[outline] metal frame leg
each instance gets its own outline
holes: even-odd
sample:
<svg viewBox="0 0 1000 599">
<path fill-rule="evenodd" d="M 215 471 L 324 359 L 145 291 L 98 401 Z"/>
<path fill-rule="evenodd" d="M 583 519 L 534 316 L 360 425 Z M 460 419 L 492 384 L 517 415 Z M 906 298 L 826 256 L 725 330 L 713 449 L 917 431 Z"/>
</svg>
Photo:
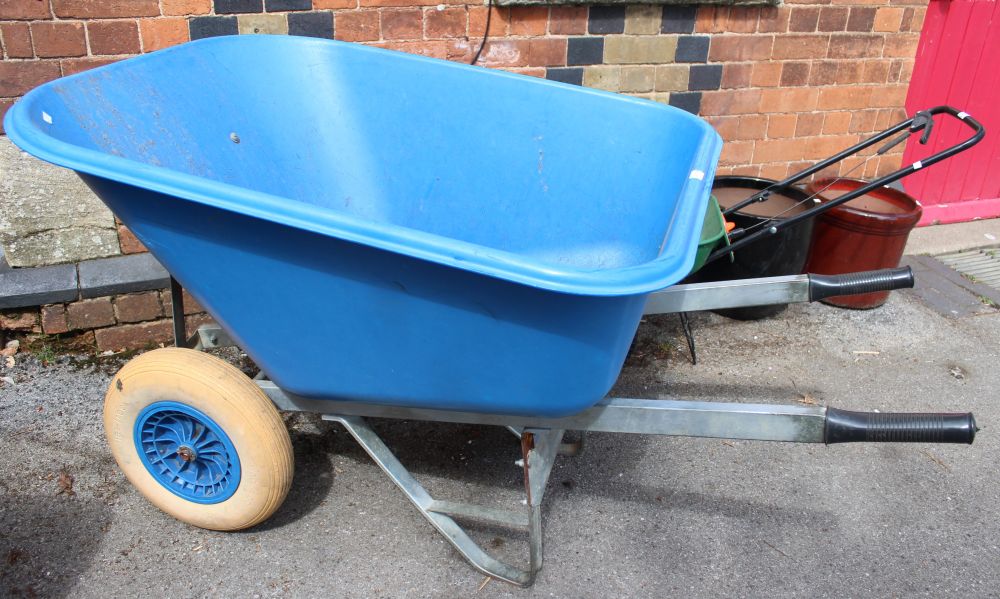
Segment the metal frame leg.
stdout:
<svg viewBox="0 0 1000 599">
<path fill-rule="evenodd" d="M 171 276 L 170 279 L 171 309 L 173 329 L 176 347 L 183 347 L 187 346 L 188 339 L 186 335 L 186 331 L 184 310 L 183 289 L 179 282 Z"/>
<path fill-rule="evenodd" d="M 521 433 L 522 459 L 527 497 L 527 515 L 475 505 L 435 500 L 406 469 L 361 416 L 324 415 L 323 419 L 339 422 L 354 438 L 422 514 L 452 545 L 473 566 L 485 574 L 519 586 L 531 586 L 543 562 L 541 507 L 544 492 L 562 436 L 563 430 L 526 429 Z M 491 556 L 472 540 L 462 527 L 454 520 L 453 516 L 469 518 L 512 527 L 527 529 L 529 536 L 529 568 L 525 570 L 510 565 Z"/>
<path fill-rule="evenodd" d="M 524 429 L 521 438 L 525 487 L 528 501 L 529 523 L 530 577 L 526 584 L 531 584 L 543 564 L 543 535 L 541 517 L 541 505 L 549 477 L 554 463 L 554 459 L 560 448 L 564 430 Z"/>
<path fill-rule="evenodd" d="M 690 353 L 692 365 L 697 365 L 696 346 L 688 315 L 684 312 L 677 312 L 687 342 Z"/>
<path fill-rule="evenodd" d="M 583 449 L 585 437 L 585 431 L 577 431 L 573 439 L 567 440 L 566 433 L 571 431 L 565 431 L 563 438 L 558 450 L 558 455 L 573 457 L 579 455 Z M 525 427 L 509 426 L 504 427 L 521 441 L 523 432 Z"/>
</svg>

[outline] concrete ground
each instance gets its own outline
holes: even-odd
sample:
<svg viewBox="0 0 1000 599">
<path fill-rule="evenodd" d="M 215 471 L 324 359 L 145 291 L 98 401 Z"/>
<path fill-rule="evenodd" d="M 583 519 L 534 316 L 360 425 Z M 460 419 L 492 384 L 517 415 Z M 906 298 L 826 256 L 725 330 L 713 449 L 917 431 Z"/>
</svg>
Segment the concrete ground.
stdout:
<svg viewBox="0 0 1000 599">
<path fill-rule="evenodd" d="M 912 231 L 909 237 L 905 251 L 908 254 L 928 254 L 933 255 L 961 251 L 974 248 L 1000 245 L 1000 218 L 996 218 L 945 225 L 921 227 Z"/>
<path fill-rule="evenodd" d="M 637 347 L 614 392 L 627 396 L 789 403 L 814 401 L 843 408 L 889 411 L 974 411 L 983 429 L 974 446 L 892 445 L 802 445 L 590 433 L 582 456 L 558 458 L 545 501 L 546 564 L 534 587 L 524 590 L 485 579 L 459 559 L 339 426 L 302 417 L 290 420 L 297 469 L 290 497 L 271 520 L 249 531 L 225 534 L 192 528 L 157 511 L 128 484 L 108 453 L 102 433 L 101 400 L 116 363 L 62 358 L 45 366 L 22 352 L 0 391 L 0 596 L 91 597 L 125 596 L 352 597 L 995 597 L 1000 586 L 1000 481 L 997 474 L 1000 311 L 949 319 L 928 308 L 912 293 L 902 291 L 877 311 L 845 311 L 818 304 L 793 306 L 777 318 L 743 323 L 705 312 L 693 315 L 700 362 L 692 367 L 675 317 L 650 317 L 639 330 Z M 378 430 L 429 489 L 442 497 L 516 508 L 519 501 L 518 447 L 510 433 L 497 428 L 380 421 Z M 524 560 L 524 539 L 486 528 L 476 537 L 501 557 Z"/>
</svg>

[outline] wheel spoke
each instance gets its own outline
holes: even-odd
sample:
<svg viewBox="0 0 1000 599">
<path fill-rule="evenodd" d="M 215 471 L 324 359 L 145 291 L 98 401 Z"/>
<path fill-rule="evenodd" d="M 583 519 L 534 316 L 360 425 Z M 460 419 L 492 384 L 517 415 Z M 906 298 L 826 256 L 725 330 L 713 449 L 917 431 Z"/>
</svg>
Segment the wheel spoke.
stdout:
<svg viewBox="0 0 1000 599">
<path fill-rule="evenodd" d="M 190 418 L 179 418 L 180 429 L 183 435 L 183 441 L 189 441 L 192 437 L 194 429 L 194 424 Z"/>
<path fill-rule="evenodd" d="M 183 432 L 180 427 L 179 423 L 173 422 L 163 422 L 158 427 L 156 431 L 156 439 L 169 439 L 178 444 L 183 443 L 184 437 Z"/>
<path fill-rule="evenodd" d="M 205 438 L 209 431 L 207 427 L 199 423 L 195 426 L 195 431 L 191 438 L 191 442 L 193 446 L 197 448 L 200 442 Z"/>
</svg>

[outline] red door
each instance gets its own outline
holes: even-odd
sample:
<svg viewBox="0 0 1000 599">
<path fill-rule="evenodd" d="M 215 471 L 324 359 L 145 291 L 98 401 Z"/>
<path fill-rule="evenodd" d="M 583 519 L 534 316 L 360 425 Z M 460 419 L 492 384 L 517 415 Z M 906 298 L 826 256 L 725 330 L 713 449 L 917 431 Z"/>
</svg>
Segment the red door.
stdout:
<svg viewBox="0 0 1000 599">
<path fill-rule="evenodd" d="M 907 113 L 911 115 L 918 110 L 946 103 L 966 112 L 982 122 L 986 129 L 986 137 L 974 148 L 905 178 L 903 184 L 906 190 L 923 204 L 924 210 L 920 225 L 966 221 L 1000 216 L 1000 3 L 995 0 L 930 0 L 906 102 Z M 909 164 L 966 138 L 969 130 L 953 119 L 940 116 L 928 145 L 919 145 L 915 136 L 911 137 L 904 154 L 903 164 Z"/>
</svg>

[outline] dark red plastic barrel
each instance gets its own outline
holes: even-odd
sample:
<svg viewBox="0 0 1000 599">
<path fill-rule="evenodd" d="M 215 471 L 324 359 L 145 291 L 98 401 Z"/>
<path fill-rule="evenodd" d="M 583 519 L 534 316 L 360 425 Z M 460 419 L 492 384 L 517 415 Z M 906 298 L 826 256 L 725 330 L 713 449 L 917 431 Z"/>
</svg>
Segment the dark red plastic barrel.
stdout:
<svg viewBox="0 0 1000 599">
<path fill-rule="evenodd" d="M 898 267 L 910 232 L 921 217 L 922 208 L 915 199 L 901 191 L 883 186 L 847 203 L 830 209 L 817 218 L 813 233 L 813 240 L 804 272 L 819 274 L 838 274 Z M 868 183 L 857 179 L 818 179 L 808 186 L 809 193 L 817 193 L 826 202 Z M 826 303 L 844 308 L 865 309 L 881 306 L 888 300 L 889 291 L 850 296 L 838 296 L 822 300 Z"/>
</svg>

